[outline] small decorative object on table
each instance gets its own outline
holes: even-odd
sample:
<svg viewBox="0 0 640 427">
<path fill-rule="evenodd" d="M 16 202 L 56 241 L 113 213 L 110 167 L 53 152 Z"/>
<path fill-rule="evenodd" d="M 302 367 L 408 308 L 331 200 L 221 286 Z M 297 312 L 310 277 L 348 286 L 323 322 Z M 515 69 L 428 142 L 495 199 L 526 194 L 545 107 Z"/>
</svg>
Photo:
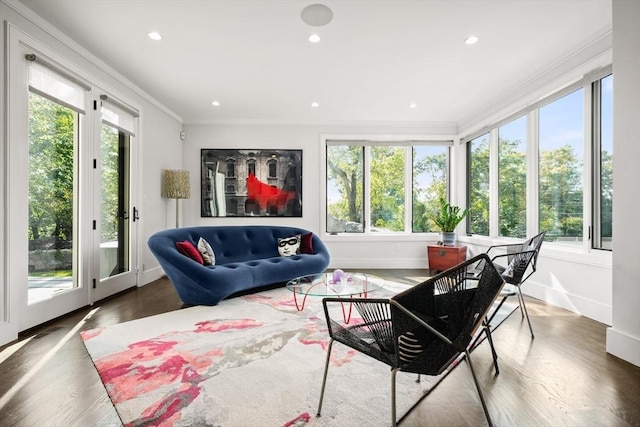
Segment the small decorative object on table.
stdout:
<svg viewBox="0 0 640 427">
<path fill-rule="evenodd" d="M 339 269 L 335 269 L 337 270 L 334 270 L 332 275 L 333 283 L 341 283 L 344 277 L 344 273 L 343 270 Z"/>
</svg>

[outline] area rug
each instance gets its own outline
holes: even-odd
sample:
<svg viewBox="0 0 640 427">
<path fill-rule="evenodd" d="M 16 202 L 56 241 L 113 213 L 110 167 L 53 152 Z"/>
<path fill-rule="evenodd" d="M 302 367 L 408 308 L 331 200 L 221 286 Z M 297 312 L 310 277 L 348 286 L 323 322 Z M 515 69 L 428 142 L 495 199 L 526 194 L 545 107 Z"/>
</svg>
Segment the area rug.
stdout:
<svg viewBox="0 0 640 427">
<path fill-rule="evenodd" d="M 321 298 L 308 297 L 304 311 L 297 311 L 290 290 L 280 288 L 223 301 L 215 307 L 197 306 L 103 328 L 83 331 L 82 338 L 124 426 L 335 426 L 390 425 L 390 369 L 385 365 L 336 342 L 333 348 L 321 418 L 316 416 L 328 339 Z M 425 377 L 417 384 L 415 374 L 397 373 L 397 409 L 400 417 L 444 377 Z M 404 289 L 405 285 L 390 283 L 375 293 L 375 297 L 388 297 Z"/>
</svg>

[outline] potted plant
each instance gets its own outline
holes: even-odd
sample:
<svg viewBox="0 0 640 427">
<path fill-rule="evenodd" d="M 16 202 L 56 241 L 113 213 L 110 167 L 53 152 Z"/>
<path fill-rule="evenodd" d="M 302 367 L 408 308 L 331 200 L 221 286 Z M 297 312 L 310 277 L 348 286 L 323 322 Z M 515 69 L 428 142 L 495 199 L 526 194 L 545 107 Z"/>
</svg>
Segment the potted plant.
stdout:
<svg viewBox="0 0 640 427">
<path fill-rule="evenodd" d="M 455 244 L 456 238 L 455 227 L 467 216 L 469 209 L 467 208 L 462 211 L 460 207 L 449 204 L 442 196 L 439 200 L 440 208 L 436 212 L 433 218 L 435 225 L 440 229 L 443 243 L 445 245 L 451 246 Z"/>
</svg>

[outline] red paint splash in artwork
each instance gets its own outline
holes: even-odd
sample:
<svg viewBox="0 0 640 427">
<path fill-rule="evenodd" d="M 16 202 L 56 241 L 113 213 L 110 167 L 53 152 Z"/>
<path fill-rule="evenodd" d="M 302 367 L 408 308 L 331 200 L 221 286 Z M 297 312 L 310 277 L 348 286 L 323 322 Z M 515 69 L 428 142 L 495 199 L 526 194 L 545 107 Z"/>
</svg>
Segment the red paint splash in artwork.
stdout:
<svg viewBox="0 0 640 427">
<path fill-rule="evenodd" d="M 259 205 L 261 210 L 265 210 L 268 205 L 274 205 L 280 208 L 285 207 L 288 201 L 296 198 L 298 193 L 282 190 L 262 182 L 256 178 L 254 174 L 249 174 L 247 181 L 247 193 L 248 199 L 256 201 Z"/>
</svg>

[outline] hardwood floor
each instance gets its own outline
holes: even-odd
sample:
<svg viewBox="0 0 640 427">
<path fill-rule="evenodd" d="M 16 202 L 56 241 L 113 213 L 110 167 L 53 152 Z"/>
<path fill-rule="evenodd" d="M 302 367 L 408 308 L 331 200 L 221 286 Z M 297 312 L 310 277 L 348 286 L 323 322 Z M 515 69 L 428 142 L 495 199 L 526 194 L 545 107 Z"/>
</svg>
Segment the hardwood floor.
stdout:
<svg viewBox="0 0 640 427">
<path fill-rule="evenodd" d="M 494 376 L 490 352 L 485 342 L 473 352 L 472 359 L 485 393 L 490 413 L 495 426 L 640 426 L 640 369 L 605 352 L 605 325 L 527 297 L 527 304 L 536 336 L 532 341 L 527 326 L 517 311 L 495 331 L 494 338 L 499 357 L 500 375 Z M 0 348 L 0 426 L 118 426 L 120 422 L 79 336 L 78 331 L 109 325 L 178 309 L 182 306 L 168 280 L 161 279 L 144 287 L 130 290 L 21 334 L 17 342 Z M 466 363 L 457 368 L 399 424 L 404 427 L 439 426 L 472 426 L 487 425 Z M 410 283 L 419 283 L 427 273 L 423 270 L 379 270 L 376 274 Z"/>
</svg>

